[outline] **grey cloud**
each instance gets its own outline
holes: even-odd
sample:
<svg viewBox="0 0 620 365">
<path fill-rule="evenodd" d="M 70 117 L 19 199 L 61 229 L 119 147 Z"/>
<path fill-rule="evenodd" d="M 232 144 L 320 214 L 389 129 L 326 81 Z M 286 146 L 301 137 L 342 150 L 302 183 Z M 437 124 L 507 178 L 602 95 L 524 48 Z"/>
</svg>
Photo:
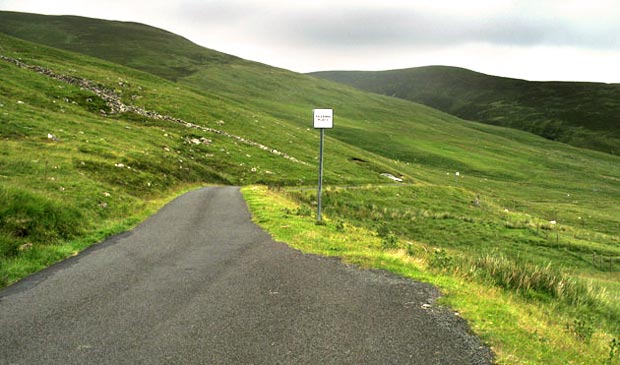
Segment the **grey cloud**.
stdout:
<svg viewBox="0 0 620 365">
<path fill-rule="evenodd" d="M 255 2 L 251 2 L 239 0 L 232 0 L 224 1 L 216 0 L 214 1 L 186 0 L 180 2 L 176 9 L 176 16 L 189 22 L 207 27 L 211 25 L 227 25 L 233 27 L 252 19 L 263 16 L 268 17 L 265 13 L 266 7 L 260 5 Z"/>
<path fill-rule="evenodd" d="M 349 48 L 374 47 L 381 48 L 397 46 L 408 47 L 422 46 L 427 47 L 453 46 L 476 42 L 498 45 L 530 46 L 534 45 L 577 46 L 587 48 L 620 49 L 620 23 L 611 24 L 574 24 L 565 19 L 555 18 L 552 13 L 544 16 L 531 16 L 525 13 L 500 14 L 489 18 L 476 18 L 426 13 L 407 8 L 398 9 L 393 7 L 382 9 L 363 7 L 340 7 L 336 5 L 327 9 L 313 8 L 287 8 L 284 3 L 267 6 L 240 0 L 223 1 L 186 1 L 179 11 L 186 18 L 205 25 L 228 26 L 231 31 L 262 42 L 276 42 L 281 44 Z"/>
<path fill-rule="evenodd" d="M 578 46 L 600 48 L 620 48 L 619 38 L 612 35 L 620 34 L 620 27 L 616 24 L 598 30 L 578 28 L 563 20 L 547 19 L 510 15 L 487 19 L 462 19 L 447 17 L 429 16 L 423 13 L 409 12 L 396 12 L 366 13 L 362 11 L 346 14 L 338 14 L 327 17 L 303 17 L 278 24 L 282 29 L 276 29 L 276 34 L 281 34 L 285 29 L 294 30 L 292 34 L 288 32 L 288 36 L 295 36 L 297 40 L 336 46 L 348 44 L 352 46 L 447 46 L 473 42 L 479 42 L 500 45 L 531 46 L 536 45 Z"/>
</svg>

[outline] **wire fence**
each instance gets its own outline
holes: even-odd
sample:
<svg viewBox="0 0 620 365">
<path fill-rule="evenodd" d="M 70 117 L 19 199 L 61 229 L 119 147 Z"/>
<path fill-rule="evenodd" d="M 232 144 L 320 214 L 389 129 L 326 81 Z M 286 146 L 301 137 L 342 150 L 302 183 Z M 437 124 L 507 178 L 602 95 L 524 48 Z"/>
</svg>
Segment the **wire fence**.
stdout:
<svg viewBox="0 0 620 365">
<path fill-rule="evenodd" d="M 594 253 L 592 255 L 592 262 L 593 266 L 601 270 L 610 272 L 615 271 L 620 271 L 620 256 L 607 256 Z"/>
<path fill-rule="evenodd" d="M 387 183 L 385 184 L 373 184 L 351 185 L 323 185 L 323 190 L 340 189 L 369 189 L 373 188 L 396 187 L 403 187 L 414 186 L 417 184 L 411 183 Z M 316 191 L 318 186 L 288 186 L 268 185 L 268 190 L 279 191 Z"/>
</svg>

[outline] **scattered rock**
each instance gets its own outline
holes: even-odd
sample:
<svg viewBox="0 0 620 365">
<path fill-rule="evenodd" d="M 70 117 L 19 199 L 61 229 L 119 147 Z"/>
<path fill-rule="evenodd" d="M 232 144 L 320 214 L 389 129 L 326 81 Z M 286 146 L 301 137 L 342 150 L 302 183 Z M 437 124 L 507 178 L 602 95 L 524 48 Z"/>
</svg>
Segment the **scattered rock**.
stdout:
<svg viewBox="0 0 620 365">
<path fill-rule="evenodd" d="M 59 140 L 60 139 L 55 136 L 55 135 L 48 133 L 47 136 L 48 139 L 54 141 L 54 142 L 58 142 Z"/>
<path fill-rule="evenodd" d="M 122 163 L 115 163 L 115 167 L 122 168 L 126 166 Z"/>
<path fill-rule="evenodd" d="M 33 246 L 33 244 L 29 242 L 19 246 L 18 249 L 18 250 L 23 252 L 24 251 L 31 249 Z"/>
<path fill-rule="evenodd" d="M 23 62 L 22 60 L 0 55 L 0 60 L 15 64 L 18 67 L 27 69 L 65 83 L 73 85 L 92 92 L 98 97 L 104 100 L 109 111 L 101 109 L 100 112 L 103 115 L 123 113 L 132 113 L 152 119 L 169 121 L 186 127 L 224 136 L 254 147 L 256 147 L 282 157 L 292 162 L 307 165 L 307 163 L 281 152 L 256 142 L 219 130 L 191 123 L 179 118 L 163 115 L 155 111 L 147 110 L 136 106 L 123 104 L 120 95 L 120 91 L 110 89 L 106 87 L 89 80 L 73 76 L 58 74 L 50 69 L 39 66 L 29 65 Z M 130 85 L 124 80 L 117 80 L 119 86 L 124 87 Z M 226 124 L 222 119 L 216 122 L 219 126 Z M 17 104 L 23 104 L 22 100 Z M 167 132 L 164 136 L 168 137 Z"/>
<path fill-rule="evenodd" d="M 380 175 L 388 178 L 394 181 L 398 182 L 402 182 L 403 180 L 403 179 L 396 177 L 391 174 L 387 173 L 381 173 Z"/>
</svg>

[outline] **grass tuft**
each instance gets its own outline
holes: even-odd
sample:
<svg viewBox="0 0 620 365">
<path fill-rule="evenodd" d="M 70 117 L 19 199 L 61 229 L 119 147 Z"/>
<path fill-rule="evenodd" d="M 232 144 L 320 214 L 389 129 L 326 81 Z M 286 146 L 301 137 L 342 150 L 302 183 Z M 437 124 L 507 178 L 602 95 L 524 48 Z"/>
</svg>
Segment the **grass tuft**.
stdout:
<svg viewBox="0 0 620 365">
<path fill-rule="evenodd" d="M 9 257 L 18 255 L 20 246 L 28 243 L 40 245 L 51 244 L 74 238 L 88 228 L 84 222 L 83 215 L 78 209 L 60 201 L 34 193 L 0 186 L 0 199 L 3 203 L 0 208 L 0 256 Z"/>
</svg>

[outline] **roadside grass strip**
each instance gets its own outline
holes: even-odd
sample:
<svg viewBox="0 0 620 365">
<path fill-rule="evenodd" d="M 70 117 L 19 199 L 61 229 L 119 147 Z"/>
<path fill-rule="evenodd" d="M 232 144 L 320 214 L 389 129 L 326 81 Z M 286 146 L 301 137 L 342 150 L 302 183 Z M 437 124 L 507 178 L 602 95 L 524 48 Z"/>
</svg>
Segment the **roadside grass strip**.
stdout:
<svg viewBox="0 0 620 365">
<path fill-rule="evenodd" d="M 565 281 L 571 281 L 553 288 L 565 287 L 567 294 L 556 293 L 557 296 L 573 296 L 575 291 L 581 291 L 582 300 L 587 301 L 587 291 L 591 289 L 593 300 L 601 293 L 578 280 L 547 268 L 520 266 L 503 257 L 496 258 L 482 257 L 476 261 L 461 257 L 451 249 L 439 249 L 428 244 L 398 237 L 399 243 L 393 248 L 386 248 L 381 232 L 325 216 L 323 224 L 317 225 L 312 208 L 297 202 L 282 192 L 272 191 L 265 187 L 252 186 L 241 189 L 252 213 L 254 221 L 277 239 L 305 253 L 337 257 L 347 264 L 352 264 L 364 269 L 380 269 L 439 287 L 443 295 L 436 304 L 450 307 L 455 314 L 467 320 L 472 330 L 488 344 L 496 355 L 496 363 L 504 364 L 617 364 L 617 335 L 597 323 L 596 315 L 590 315 L 587 303 L 576 303 L 573 312 L 565 308 L 573 303 L 547 295 L 536 295 L 537 291 L 527 289 L 519 290 L 513 285 L 544 285 Z M 524 272 L 531 269 L 533 273 L 526 279 Z M 516 282 L 512 281 L 510 272 L 515 272 Z"/>
</svg>

